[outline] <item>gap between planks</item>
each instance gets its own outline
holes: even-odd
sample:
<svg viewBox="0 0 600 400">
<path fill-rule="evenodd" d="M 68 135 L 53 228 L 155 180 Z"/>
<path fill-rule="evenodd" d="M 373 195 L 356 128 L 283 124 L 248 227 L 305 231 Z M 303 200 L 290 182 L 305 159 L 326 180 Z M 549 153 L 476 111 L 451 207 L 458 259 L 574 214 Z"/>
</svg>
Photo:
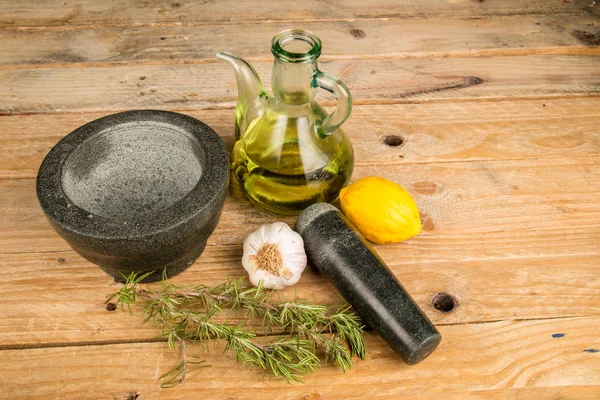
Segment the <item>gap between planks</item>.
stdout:
<svg viewBox="0 0 600 400">
<path fill-rule="evenodd" d="M 160 337 L 148 338 L 125 339 L 111 340 L 87 341 L 59 342 L 20 343 L 16 344 L 4 344 L 0 343 L 0 351 L 23 350 L 49 348 L 66 348 L 75 347 L 98 346 L 151 343 L 168 343 L 167 339 Z M 565 316 L 530 318 L 508 318 L 482 321 L 460 322 L 449 323 L 441 322 L 436 323 L 435 326 L 460 326 L 477 325 L 492 324 L 504 322 L 552 321 L 557 320 L 563 320 L 568 321 L 599 317 L 599 315 L 587 315 Z M 257 333 L 257 338 L 274 337 L 281 336 L 281 333 L 275 332 L 264 332 L 262 333 Z M 368 326 L 365 330 L 366 334 L 378 335 Z M 217 341 L 220 339 L 212 338 L 211 341 Z M 116 312 L 122 312 L 117 309 Z"/>
<path fill-rule="evenodd" d="M 0 25 L 0 32 L 5 31 L 68 31 L 92 29 L 142 28 L 202 27 L 209 25 L 215 25 L 215 21 L 208 21 L 204 23 L 201 21 L 193 22 L 181 22 L 171 23 L 167 22 L 137 23 L 133 25 L 129 24 L 106 24 L 102 25 L 90 24 L 56 25 L 22 26 L 4 26 Z M 385 22 L 389 21 L 416 20 L 423 21 L 441 17 L 440 16 L 427 14 L 421 15 L 413 15 L 382 17 L 333 18 L 292 19 L 271 19 L 243 21 L 224 21 L 218 22 L 218 25 L 261 25 L 274 23 L 283 24 L 314 23 L 344 23 L 351 24 L 355 22 Z M 455 16 L 445 14 L 442 18 L 449 19 L 472 20 L 480 20 L 487 17 L 535 16 L 543 16 L 550 15 L 558 17 L 565 17 L 581 15 L 589 16 L 591 13 L 586 14 L 582 11 L 562 12 L 555 13 L 548 11 L 503 13 L 495 14 Z"/>
<path fill-rule="evenodd" d="M 398 99 L 379 99 L 375 100 L 361 99 L 353 99 L 353 106 L 368 106 L 391 105 L 414 104 L 453 103 L 483 103 L 528 100 L 553 100 L 570 99 L 593 98 L 600 98 L 600 92 L 589 92 L 585 93 L 580 93 L 549 95 L 525 95 L 494 97 L 435 98 L 425 99 L 410 99 L 409 96 L 402 98 L 400 94 Z M 67 109 L 40 111 L 0 111 L 0 117 L 23 117 L 39 115 L 79 115 L 87 113 L 104 113 L 107 115 L 120 112 L 129 111 L 137 108 L 103 108 L 99 109 L 72 110 Z M 208 111 L 236 109 L 236 102 L 228 103 L 204 105 L 189 108 L 178 106 L 172 109 L 168 107 L 154 106 L 155 109 L 179 112 Z M 334 101 L 319 101 L 319 104 L 327 107 L 336 105 Z M 148 107 L 139 107 L 139 109 L 144 109 Z"/>
<path fill-rule="evenodd" d="M 558 155 L 556 156 L 549 155 L 551 156 L 536 156 L 512 158 L 511 157 L 501 158 L 491 158 L 465 159 L 443 160 L 410 161 L 373 162 L 355 162 L 355 167 L 392 167 L 414 165 L 439 164 L 467 163 L 490 162 L 524 161 L 539 160 L 560 160 L 566 157 Z M 32 175 L 10 176 L 0 176 L 0 181 L 7 180 L 23 180 L 36 179 L 38 174 L 30 174 Z M 579 155 L 568 157 L 571 159 L 579 159 L 600 158 L 600 154 L 595 155 Z M 19 254 L 18 252 L 14 253 L 0 253 L 1 254 Z"/>
<path fill-rule="evenodd" d="M 582 256 L 600 256 L 600 249 L 599 252 L 583 252 L 540 255 L 531 256 L 529 255 L 522 256 L 514 255 L 507 257 L 502 257 L 486 256 L 484 260 L 519 260 L 542 259 L 553 259 L 566 258 Z M 24 255 L 65 254 L 78 255 L 74 250 L 68 249 L 61 249 L 57 250 L 26 251 L 16 252 L 0 252 L 0 256 Z M 222 244 L 212 243 L 208 243 L 206 248 L 228 248 L 232 249 L 236 248 L 241 251 L 243 244 L 234 244 L 228 243 Z M 418 261 L 422 264 L 456 263 L 456 260 L 443 260 L 427 259 Z M 414 261 L 397 262 L 387 264 L 397 266 L 414 264 Z M 483 258 L 462 258 L 461 261 L 478 261 Z M 569 229 L 590 228 L 589 224 L 578 227 L 569 226 Z M 538 231 L 541 229 L 535 228 L 526 228 L 522 231 Z"/>
<path fill-rule="evenodd" d="M 509 49 L 495 49 L 442 52 L 419 52 L 399 54 L 367 54 L 330 56 L 324 55 L 319 58 L 319 62 L 332 61 L 387 60 L 412 60 L 458 58 L 504 57 L 517 56 L 546 56 L 550 55 L 559 56 L 600 56 L 600 47 L 572 46 L 565 47 Z M 114 61 L 110 62 L 104 61 L 49 63 L 34 63 L 7 65 L 0 65 L 0 70 L 56 69 L 79 68 L 104 68 L 130 66 L 184 65 L 218 64 L 219 60 L 213 59 L 158 60 L 149 61 L 145 60 L 135 61 Z M 273 57 L 251 57 L 243 57 L 247 62 L 273 62 Z"/>
</svg>

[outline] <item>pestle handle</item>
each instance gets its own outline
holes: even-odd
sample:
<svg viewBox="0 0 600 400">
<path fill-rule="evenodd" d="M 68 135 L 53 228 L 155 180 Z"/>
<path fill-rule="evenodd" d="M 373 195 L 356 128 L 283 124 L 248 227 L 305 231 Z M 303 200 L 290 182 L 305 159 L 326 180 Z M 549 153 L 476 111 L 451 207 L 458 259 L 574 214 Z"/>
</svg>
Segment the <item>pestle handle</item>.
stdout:
<svg viewBox="0 0 600 400">
<path fill-rule="evenodd" d="M 407 364 L 415 364 L 423 360 L 435 350 L 441 341 L 441 335 L 374 250 L 338 209 L 328 203 L 317 203 L 304 210 L 297 219 L 295 229 L 303 238 L 307 255 L 311 261 L 330 281 L 360 316 L 363 322 L 375 330 Z"/>
</svg>

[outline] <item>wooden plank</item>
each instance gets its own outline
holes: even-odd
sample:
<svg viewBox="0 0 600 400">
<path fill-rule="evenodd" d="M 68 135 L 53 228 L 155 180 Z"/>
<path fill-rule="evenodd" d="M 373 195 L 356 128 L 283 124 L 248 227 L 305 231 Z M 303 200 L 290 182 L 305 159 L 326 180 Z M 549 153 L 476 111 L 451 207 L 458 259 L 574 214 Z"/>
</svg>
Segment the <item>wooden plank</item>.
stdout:
<svg viewBox="0 0 600 400">
<path fill-rule="evenodd" d="M 589 30 L 597 18 L 586 15 L 520 15 L 474 19 L 445 19 L 336 22 L 311 22 L 304 24 L 303 28 L 312 31 L 321 37 L 324 47 L 322 60 L 337 58 L 393 57 L 411 58 L 505 54 L 600 54 L 600 49 L 584 44 L 572 32 Z M 0 38 L 6 50 L 0 62 L 0 66 L 8 67 L 21 66 L 39 67 L 44 65 L 97 64 L 202 62 L 215 60 L 216 50 L 226 50 L 255 61 L 271 60 L 270 42 L 273 35 L 289 27 L 289 23 L 264 23 L 258 28 L 254 25 L 243 24 L 227 25 L 206 25 L 201 28 L 189 26 L 87 29 L 49 32 L 42 30 L 18 30 L 0 31 Z"/>
<path fill-rule="evenodd" d="M 59 1 L 55 4 L 29 0 L 19 3 L 0 0 L 0 40 L 11 47 L 0 62 L 0 114 L 55 114 L 0 117 L 0 179 L 0 208 L 0 259 L 0 365 L 0 398 L 193 398 L 292 398 L 484 399 L 563 398 L 594 399 L 600 397 L 600 364 L 597 359 L 600 303 L 598 196 L 600 185 L 598 119 L 598 50 L 578 32 L 597 32 L 597 9 L 587 1 L 536 0 L 525 5 L 479 1 L 373 3 L 308 1 L 273 5 L 247 0 L 235 3 L 139 0 L 127 4 Z M 103 309 L 103 295 L 118 287 L 104 273 L 75 254 L 51 231 L 36 202 L 32 176 L 49 147 L 74 127 L 90 119 L 91 114 L 76 115 L 82 108 L 99 116 L 109 111 L 145 107 L 188 110 L 215 126 L 231 147 L 231 109 L 236 95 L 233 75 L 211 60 L 215 47 L 233 40 L 236 52 L 250 56 L 264 78 L 270 73 L 268 40 L 274 31 L 301 19 L 334 42 L 321 67 L 349 82 L 359 105 L 348 130 L 357 150 L 357 177 L 374 174 L 390 177 L 414 192 L 423 214 L 425 233 L 409 242 L 376 248 L 442 331 L 445 341 L 433 357 L 417 367 L 405 367 L 377 337 L 368 338 L 369 358 L 347 374 L 325 367 L 303 385 L 289 386 L 277 381 L 260 381 L 261 372 L 237 366 L 216 347 L 208 357 L 212 368 L 196 373 L 184 387 L 166 391 L 158 388 L 157 377 L 178 362 L 165 343 L 146 343 L 157 331 L 139 326 L 140 318 Z M 204 256 L 176 281 L 219 283 L 228 275 L 242 276 L 240 240 L 259 225 L 279 218 L 250 206 L 233 182 L 224 217 Z M 310 269 L 296 288 L 299 294 L 324 303 L 342 300 L 322 276 Z M 445 315 L 432 307 L 432 299 L 439 291 L 451 294 L 459 306 Z M 386 133 L 402 136 L 405 145 L 393 149 L 380 143 Z M 395 115 L 385 127 L 381 115 Z M 426 23 L 416 19 L 434 17 Z"/>
<path fill-rule="evenodd" d="M 502 101 L 498 102 L 457 102 L 356 106 L 344 129 L 354 145 L 356 165 L 403 165 L 408 163 L 445 162 L 451 161 L 596 156 L 600 154 L 600 97 L 582 98 Z M 105 113 L 89 113 L 75 114 L 65 113 L 52 115 L 6 116 L 0 120 L 0 178 L 36 178 L 38 168 L 48 151 L 65 135 L 83 124 L 105 115 Z M 233 145 L 233 110 L 199 110 L 186 113 L 207 123 L 221 136 L 230 151 Z M 399 136 L 403 144 L 394 147 L 385 144 L 384 137 L 392 135 Z M 399 116 L 392 119 L 387 116 Z"/>
<path fill-rule="evenodd" d="M 542 387 L 511 389 L 484 390 L 444 392 L 440 392 L 418 393 L 418 400 L 438 400 L 442 398 L 445 400 L 520 400 L 528 399 L 559 400 L 569 399 L 588 400 L 596 400 L 600 392 L 600 387 L 596 386 L 562 386 L 558 387 Z M 374 398 L 381 399 L 406 400 L 415 400 L 415 394 L 388 393 L 384 394 L 377 393 Z M 300 397 L 295 400 L 320 400 L 307 397 Z M 359 397 L 348 397 L 347 399 L 355 400 Z"/>
<path fill-rule="evenodd" d="M 236 365 L 228 354 L 222 354 L 222 344 L 210 349 L 206 357 L 210 367 L 191 373 L 185 385 L 167 390 L 160 390 L 157 378 L 177 363 L 178 355 L 163 343 L 129 344 L 0 351 L 1 394 L 12 399 L 51 398 L 133 398 L 129 393 L 138 394 L 140 398 L 165 399 L 192 398 L 202 392 L 202 398 L 292 399 L 307 395 L 330 399 L 367 398 L 399 398 L 424 394 L 430 396 L 446 392 L 531 388 L 521 394 L 557 395 L 579 393 L 587 397 L 599 393 L 600 365 L 598 354 L 584 351 L 600 347 L 597 333 L 600 328 L 600 317 L 459 325 L 440 327 L 444 339 L 436 352 L 425 361 L 415 366 L 404 365 L 378 337 L 367 337 L 367 360 L 356 362 L 354 368 L 345 375 L 333 366 L 320 368 L 302 384 L 289 385 L 282 381 L 263 379 L 260 370 Z M 590 386 L 586 388 L 561 389 L 565 386 Z M 554 333 L 564 333 L 562 338 L 552 338 Z"/>
<path fill-rule="evenodd" d="M 598 275 L 600 248 L 595 254 L 563 257 L 515 258 L 429 262 L 404 251 L 402 245 L 378 247 L 383 259 L 433 322 L 439 325 L 518 319 L 562 318 L 576 316 L 600 316 L 600 299 L 595 295 L 600 289 L 600 279 Z M 106 311 L 104 303 L 105 296 L 119 289 L 120 285 L 98 268 L 71 251 L 52 253 L 36 253 L 5 255 L 0 259 L 0 274 L 3 284 L 0 290 L 0 349 L 71 344 L 113 343 L 117 341 L 148 340 L 158 336 L 161 331 L 141 324 L 142 318 L 137 312 L 132 316 L 127 313 Z M 184 285 L 204 283 L 211 286 L 221 284 L 229 278 L 237 279 L 246 275 L 240 263 L 242 252 L 241 246 L 209 246 L 194 266 L 171 280 L 177 284 Z M 326 279 L 313 268 L 309 267 L 298 284 L 282 293 L 285 298 L 292 299 L 296 296 L 316 303 L 336 305 L 344 302 L 342 298 Z M 439 293 L 446 293 L 454 299 L 456 307 L 450 312 L 442 312 L 434 308 L 433 299 Z M 242 321 L 229 315 L 228 320 Z"/>
<path fill-rule="evenodd" d="M 199 2 L 164 0 L 146 1 L 142 0 L 130 1 L 125 4 L 117 0 L 110 0 L 100 3 L 90 0 L 71 2 L 59 0 L 44 1 L 36 0 L 28 0 L 17 2 L 2 0 L 0 6 L 3 12 L 0 18 L 0 27 L 11 28 L 46 26 L 65 27 L 96 26 L 132 26 L 202 24 L 218 23 L 222 24 L 273 21 L 322 21 L 346 19 L 355 19 L 424 18 L 432 16 L 471 18 L 492 15 L 537 14 L 571 14 L 594 13 L 595 9 L 585 0 L 566 1 L 558 0 L 535 0 L 527 2 L 508 0 L 502 2 L 484 1 L 479 2 L 461 1 L 440 2 L 433 0 L 426 0 L 418 2 L 407 0 L 392 2 L 381 0 L 374 0 L 367 3 L 357 0 L 347 1 L 335 0 L 324 3 L 318 0 L 298 1 L 288 0 L 271 3 L 266 3 L 259 0 L 247 0 L 234 2 L 214 1 Z"/>
<path fill-rule="evenodd" d="M 599 69 L 600 57 L 582 56 L 516 56 L 510 57 L 425 59 L 403 60 L 392 59 L 336 60 L 321 63 L 322 69 L 344 81 L 351 89 L 355 104 L 394 103 L 441 100 L 492 99 L 523 97 L 559 97 L 596 94 L 600 93 Z M 233 107 L 237 97 L 237 88 L 233 74 L 226 65 L 212 63 L 193 65 L 160 65 L 118 66 L 106 68 L 47 68 L 16 70 L 0 70 L 0 84 L 7 89 L 0 92 L 0 114 L 41 113 L 72 111 L 85 112 L 147 108 L 168 109 L 187 109 Z M 255 64 L 260 75 L 266 79 L 270 74 L 272 63 L 260 62 Z M 271 78 L 265 80 L 268 85 Z"/>
<path fill-rule="evenodd" d="M 490 257 L 521 257 L 586 253 L 597 250 L 599 206 L 597 199 L 600 191 L 600 165 L 597 157 L 575 159 L 505 160 L 422 164 L 361 166 L 356 168 L 353 179 L 371 175 L 387 177 L 399 183 L 413 194 L 423 214 L 424 235 L 403 245 L 403 249 L 417 255 L 422 259 L 441 260 L 480 259 Z M 35 181 L 31 179 L 0 180 L 0 191 L 3 197 L 3 206 L 0 210 L 0 253 L 36 252 L 68 250 L 68 246 L 53 232 L 41 211 L 35 193 Z M 274 215 L 252 206 L 241 191 L 233 178 L 219 226 L 209 240 L 210 245 L 241 244 L 247 235 L 261 224 L 280 219 L 293 225 L 294 218 Z"/>
</svg>

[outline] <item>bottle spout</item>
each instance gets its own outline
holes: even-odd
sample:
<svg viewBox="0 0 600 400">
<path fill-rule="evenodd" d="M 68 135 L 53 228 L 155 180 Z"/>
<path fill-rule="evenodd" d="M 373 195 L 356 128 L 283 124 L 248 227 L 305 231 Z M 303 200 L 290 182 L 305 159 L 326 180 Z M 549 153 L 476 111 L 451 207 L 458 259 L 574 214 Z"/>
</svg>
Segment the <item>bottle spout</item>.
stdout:
<svg viewBox="0 0 600 400">
<path fill-rule="evenodd" d="M 251 121 L 260 116 L 264 110 L 267 99 L 267 95 L 260 79 L 254 68 L 244 59 L 230 53 L 221 51 L 217 53 L 217 59 L 231 66 L 235 74 L 238 90 L 238 98 L 236 110 L 236 124 L 235 129 L 236 139 L 239 139 Z"/>
<path fill-rule="evenodd" d="M 238 86 L 238 93 L 243 95 L 248 94 L 257 94 L 264 93 L 264 88 L 258 75 L 254 69 L 247 61 L 240 57 L 234 55 L 230 53 L 221 51 L 217 53 L 217 59 L 228 64 L 233 68 L 236 78 Z"/>
</svg>

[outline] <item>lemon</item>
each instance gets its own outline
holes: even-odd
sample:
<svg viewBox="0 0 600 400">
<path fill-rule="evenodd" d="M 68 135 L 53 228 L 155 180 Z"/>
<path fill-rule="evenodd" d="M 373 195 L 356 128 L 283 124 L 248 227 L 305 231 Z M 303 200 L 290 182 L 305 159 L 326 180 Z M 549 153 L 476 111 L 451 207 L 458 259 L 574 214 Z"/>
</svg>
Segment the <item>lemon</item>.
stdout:
<svg viewBox="0 0 600 400">
<path fill-rule="evenodd" d="M 409 193 L 399 185 L 389 180 L 379 177 L 370 176 L 361 179 L 342 189 L 340 193 L 341 208 L 345 215 L 368 240 L 380 244 L 398 242 L 408 239 L 420 233 L 422 229 L 418 207 Z"/>
</svg>

